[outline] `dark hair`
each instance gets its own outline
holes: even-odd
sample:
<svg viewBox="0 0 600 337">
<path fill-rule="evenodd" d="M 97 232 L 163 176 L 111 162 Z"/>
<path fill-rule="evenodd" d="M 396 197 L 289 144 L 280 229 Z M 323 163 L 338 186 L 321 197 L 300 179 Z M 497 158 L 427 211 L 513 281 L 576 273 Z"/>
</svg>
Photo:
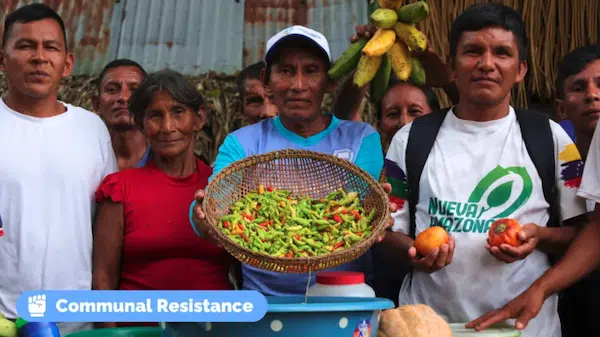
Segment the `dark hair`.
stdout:
<svg viewBox="0 0 600 337">
<path fill-rule="evenodd" d="M 568 53 L 562 60 L 558 68 L 558 73 L 556 83 L 557 94 L 560 99 L 564 98 L 564 87 L 566 79 L 571 76 L 578 74 L 590 63 L 597 60 L 600 60 L 600 44 L 592 44 L 575 49 Z"/>
<path fill-rule="evenodd" d="M 427 86 L 422 86 L 418 85 L 411 81 L 400 81 L 393 77 L 392 77 L 388 86 L 386 93 L 392 88 L 396 85 L 401 84 L 407 84 L 415 87 L 421 90 L 425 96 L 428 104 L 432 111 L 440 110 L 440 106 L 439 101 L 437 96 L 431 87 Z M 377 121 L 381 120 L 382 116 L 383 109 L 382 104 L 382 100 L 376 102 L 376 107 Z"/>
<path fill-rule="evenodd" d="M 154 93 L 161 90 L 165 90 L 172 96 L 174 100 L 189 107 L 194 111 L 198 111 L 204 104 L 204 99 L 197 89 L 180 73 L 169 69 L 165 69 L 148 75 L 140 85 L 133 93 L 129 102 L 129 110 L 133 117 L 135 122 L 138 127 L 143 128 L 143 121 L 146 109 L 151 102 Z"/>
<path fill-rule="evenodd" d="M 65 44 L 65 50 L 68 50 L 68 47 L 64 22 L 62 19 L 53 9 L 46 5 L 39 3 L 34 3 L 19 8 L 6 16 L 4 27 L 2 45 L 5 46 L 9 36 L 11 27 L 17 23 L 27 23 L 49 19 L 55 20 L 60 26 L 62 31 Z"/>
<path fill-rule="evenodd" d="M 518 12 L 511 8 L 499 3 L 485 3 L 481 4 L 476 4 L 469 7 L 454 20 L 451 27 L 450 40 L 450 54 L 455 58 L 459 41 L 463 33 L 477 31 L 487 28 L 494 27 L 500 27 L 513 33 L 515 37 L 518 47 L 520 61 L 526 61 L 528 58 L 528 39 L 525 26 L 521 16 Z"/>
<path fill-rule="evenodd" d="M 291 48 L 305 49 L 316 55 L 321 58 L 326 65 L 326 71 L 328 71 L 331 65 L 329 58 L 325 51 L 318 47 L 314 41 L 301 37 L 297 37 L 299 38 L 290 39 L 283 41 L 279 43 L 272 52 L 271 57 L 266 62 L 265 77 L 265 81 L 268 81 L 270 76 L 271 68 L 274 64 L 280 62 L 282 51 Z"/>
<path fill-rule="evenodd" d="M 261 80 L 261 73 L 264 68 L 265 70 L 265 65 L 264 61 L 260 61 L 253 64 L 243 69 L 240 73 L 237 79 L 237 86 L 240 97 L 243 101 L 244 83 L 248 79 L 252 79 Z"/>
<path fill-rule="evenodd" d="M 117 59 L 108 63 L 103 69 L 97 79 L 97 85 L 99 93 L 101 89 L 100 86 L 104 77 L 109 70 L 121 67 L 135 67 L 139 69 L 142 74 L 144 79 L 148 75 L 141 65 L 134 61 L 129 59 Z"/>
</svg>

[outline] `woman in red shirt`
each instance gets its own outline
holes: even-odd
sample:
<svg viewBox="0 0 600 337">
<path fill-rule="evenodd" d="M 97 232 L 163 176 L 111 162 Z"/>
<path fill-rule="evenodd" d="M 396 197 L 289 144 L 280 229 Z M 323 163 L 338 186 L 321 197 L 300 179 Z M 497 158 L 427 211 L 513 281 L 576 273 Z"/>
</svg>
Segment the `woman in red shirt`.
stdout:
<svg viewBox="0 0 600 337">
<path fill-rule="evenodd" d="M 193 85 L 177 72 L 167 70 L 149 75 L 131 97 L 129 107 L 136 124 L 141 128 L 149 140 L 152 156 L 145 167 L 125 170 L 107 176 L 96 192 L 98 211 L 94 229 L 93 256 L 93 290 L 232 290 L 228 274 L 233 261 L 229 254 L 194 233 L 187 216 L 196 190 L 205 188 L 213 169 L 195 156 L 193 150 L 195 133 L 200 131 L 206 120 L 206 113 L 203 108 L 204 101 Z M 98 327 L 117 327 L 116 323 L 99 323 Z M 142 323 L 123 324 L 117 326 L 134 325 L 146 325 Z"/>
</svg>

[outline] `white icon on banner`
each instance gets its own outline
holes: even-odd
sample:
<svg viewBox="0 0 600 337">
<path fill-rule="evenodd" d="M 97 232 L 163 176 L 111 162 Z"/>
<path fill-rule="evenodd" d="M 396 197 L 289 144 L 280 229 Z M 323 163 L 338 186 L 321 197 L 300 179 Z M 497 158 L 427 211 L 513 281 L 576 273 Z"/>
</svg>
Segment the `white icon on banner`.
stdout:
<svg viewBox="0 0 600 337">
<path fill-rule="evenodd" d="M 46 296 L 47 295 L 43 294 L 42 295 L 38 295 L 30 296 L 28 299 L 28 310 L 30 314 L 31 317 L 43 317 L 45 313 L 46 309 Z"/>
</svg>

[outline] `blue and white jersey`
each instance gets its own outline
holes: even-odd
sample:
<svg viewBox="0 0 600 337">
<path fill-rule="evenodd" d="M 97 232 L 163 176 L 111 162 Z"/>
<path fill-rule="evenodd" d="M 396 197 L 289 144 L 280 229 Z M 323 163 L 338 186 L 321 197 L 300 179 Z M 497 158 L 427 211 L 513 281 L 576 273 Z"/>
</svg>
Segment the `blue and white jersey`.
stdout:
<svg viewBox="0 0 600 337">
<path fill-rule="evenodd" d="M 278 116 L 237 130 L 227 136 L 220 148 L 215 162 L 213 176 L 227 166 L 246 157 L 284 149 L 293 149 L 313 151 L 329 154 L 348 160 L 352 162 L 378 179 L 382 169 L 384 157 L 379 134 L 372 126 L 366 123 L 341 120 L 332 115 L 330 125 L 322 132 L 307 138 L 302 137 L 285 128 Z M 281 296 L 290 295 L 301 295 L 305 293 L 308 282 L 308 274 L 290 274 L 266 271 L 243 264 L 242 268 L 243 282 L 243 290 L 258 290 L 265 295 Z M 358 271 L 365 273 L 368 283 L 372 284 L 372 255 L 369 251 L 359 259 L 332 269 Z M 315 281 L 315 273 L 312 273 L 310 282 L 311 286 Z"/>
</svg>

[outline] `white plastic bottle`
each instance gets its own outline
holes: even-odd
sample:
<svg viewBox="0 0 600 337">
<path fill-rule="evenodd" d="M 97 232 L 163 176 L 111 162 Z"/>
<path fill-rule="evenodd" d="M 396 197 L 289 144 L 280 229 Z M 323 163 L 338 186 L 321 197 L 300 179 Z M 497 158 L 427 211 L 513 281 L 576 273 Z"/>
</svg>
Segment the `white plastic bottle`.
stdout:
<svg viewBox="0 0 600 337">
<path fill-rule="evenodd" d="M 316 274 L 316 283 L 308 289 L 308 296 L 347 297 L 376 297 L 373 289 L 365 283 L 365 278 L 363 273 L 357 272 L 333 271 L 331 272 L 321 272 Z"/>
</svg>

